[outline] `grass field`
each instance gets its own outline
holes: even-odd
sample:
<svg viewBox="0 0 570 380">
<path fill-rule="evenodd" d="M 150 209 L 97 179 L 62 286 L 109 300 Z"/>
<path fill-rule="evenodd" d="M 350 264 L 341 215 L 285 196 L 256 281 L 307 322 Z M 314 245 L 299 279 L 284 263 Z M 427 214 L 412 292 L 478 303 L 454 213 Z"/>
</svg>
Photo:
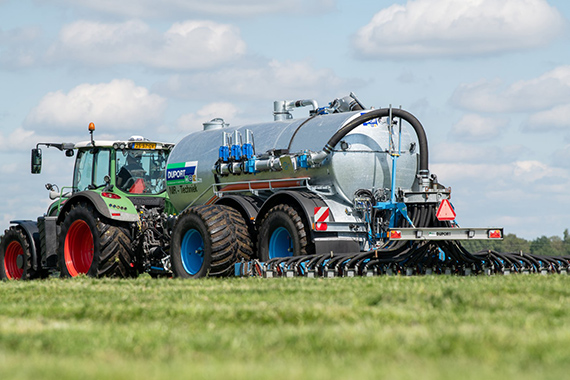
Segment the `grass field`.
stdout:
<svg viewBox="0 0 570 380">
<path fill-rule="evenodd" d="M 0 379 L 168 379 L 174 378 L 271 379 L 437 379 L 527 379 L 568 378 L 570 371 L 570 276 L 519 275 L 488 277 L 394 277 L 315 279 L 210 279 L 195 281 L 139 279 L 134 280 L 80 279 L 0 283 Z"/>
</svg>

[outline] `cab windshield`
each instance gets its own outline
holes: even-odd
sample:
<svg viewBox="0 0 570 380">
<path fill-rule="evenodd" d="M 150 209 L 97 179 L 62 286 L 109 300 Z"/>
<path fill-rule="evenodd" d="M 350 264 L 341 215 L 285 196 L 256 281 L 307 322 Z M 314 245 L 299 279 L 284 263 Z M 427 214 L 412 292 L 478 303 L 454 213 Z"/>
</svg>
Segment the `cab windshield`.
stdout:
<svg viewBox="0 0 570 380">
<path fill-rule="evenodd" d="M 165 180 L 164 176 L 167 158 L 167 152 L 163 150 L 125 150 L 116 150 L 116 186 L 123 191 L 132 194 L 157 194 L 165 191 Z"/>
</svg>

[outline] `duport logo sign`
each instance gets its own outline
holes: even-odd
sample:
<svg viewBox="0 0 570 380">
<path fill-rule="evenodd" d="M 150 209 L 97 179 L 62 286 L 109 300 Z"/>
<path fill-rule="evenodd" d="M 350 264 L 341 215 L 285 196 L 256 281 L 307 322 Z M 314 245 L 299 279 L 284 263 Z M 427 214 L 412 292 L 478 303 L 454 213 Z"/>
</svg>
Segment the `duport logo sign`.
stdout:
<svg viewBox="0 0 570 380">
<path fill-rule="evenodd" d="M 167 185 L 175 185 L 195 183 L 200 182 L 200 181 L 196 176 L 198 161 L 192 161 L 188 162 L 178 163 L 168 165 L 166 175 Z"/>
</svg>

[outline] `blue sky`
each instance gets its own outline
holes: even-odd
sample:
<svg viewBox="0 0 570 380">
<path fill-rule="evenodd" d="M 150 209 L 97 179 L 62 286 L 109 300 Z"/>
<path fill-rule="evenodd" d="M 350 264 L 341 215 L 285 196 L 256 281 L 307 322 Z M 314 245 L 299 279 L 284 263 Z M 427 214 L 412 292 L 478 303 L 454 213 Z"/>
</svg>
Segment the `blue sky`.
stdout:
<svg viewBox="0 0 570 380">
<path fill-rule="evenodd" d="M 273 100 L 313 98 L 324 104 L 353 90 L 367 107 L 401 106 L 422 120 L 430 145 L 430 168 L 444 185 L 452 187 L 452 198 L 461 226 L 504 226 L 506 231 L 530 239 L 543 235 L 559 235 L 570 226 L 570 3 L 560 0 L 421 0 L 405 1 L 291 0 L 286 2 L 213 0 L 161 0 L 160 4 L 151 0 L 36 0 L 0 0 L 0 173 L 4 190 L 0 210 L 0 228 L 7 228 L 11 219 L 34 219 L 43 213 L 49 203 L 45 182 L 70 185 L 73 162 L 55 149 L 44 149 L 44 167 L 42 175 L 30 175 L 30 150 L 38 142 L 86 141 L 88 124 L 95 121 L 97 138 L 123 139 L 135 134 L 174 143 L 212 117 L 223 117 L 233 125 L 270 120 Z"/>
</svg>

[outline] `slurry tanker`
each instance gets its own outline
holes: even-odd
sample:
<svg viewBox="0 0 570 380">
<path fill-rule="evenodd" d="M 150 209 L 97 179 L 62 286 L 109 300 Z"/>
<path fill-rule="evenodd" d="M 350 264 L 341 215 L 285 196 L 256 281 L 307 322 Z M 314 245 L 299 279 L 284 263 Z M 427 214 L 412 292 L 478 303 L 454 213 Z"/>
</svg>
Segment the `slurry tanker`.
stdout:
<svg viewBox="0 0 570 380">
<path fill-rule="evenodd" d="M 76 275 L 130 277 L 141 273 L 189 278 L 235 275 L 250 276 L 351 276 L 355 275 L 452 273 L 461 274 L 519 271 L 566 271 L 569 261 L 563 258 L 537 259 L 529 255 L 517 257 L 490 252 L 470 254 L 461 245 L 459 241 L 473 239 L 502 239 L 502 228 L 460 228 L 455 221 L 456 212 L 450 202 L 451 190 L 440 184 L 429 170 L 428 142 L 423 126 L 411 113 L 398 108 L 367 109 L 352 93 L 321 108 L 315 100 L 274 101 L 273 121 L 243 126 L 232 126 L 219 117 L 203 124 L 203 130 L 189 134 L 176 144 L 152 141 L 136 135 L 125 141 L 98 141 L 93 138 L 94 125 L 90 124 L 91 141 L 79 143 L 39 143 L 32 151 L 32 173 L 40 173 L 42 156 L 41 146 L 54 147 L 76 158 L 72 186 L 59 188 L 51 184 L 46 185 L 53 202 L 44 215 L 35 220 L 14 220 L 0 242 L 0 276 L 5 279 L 24 279 L 54 275 L 71 278 Z M 293 109 L 310 107 L 308 117 L 293 119 Z"/>
</svg>

